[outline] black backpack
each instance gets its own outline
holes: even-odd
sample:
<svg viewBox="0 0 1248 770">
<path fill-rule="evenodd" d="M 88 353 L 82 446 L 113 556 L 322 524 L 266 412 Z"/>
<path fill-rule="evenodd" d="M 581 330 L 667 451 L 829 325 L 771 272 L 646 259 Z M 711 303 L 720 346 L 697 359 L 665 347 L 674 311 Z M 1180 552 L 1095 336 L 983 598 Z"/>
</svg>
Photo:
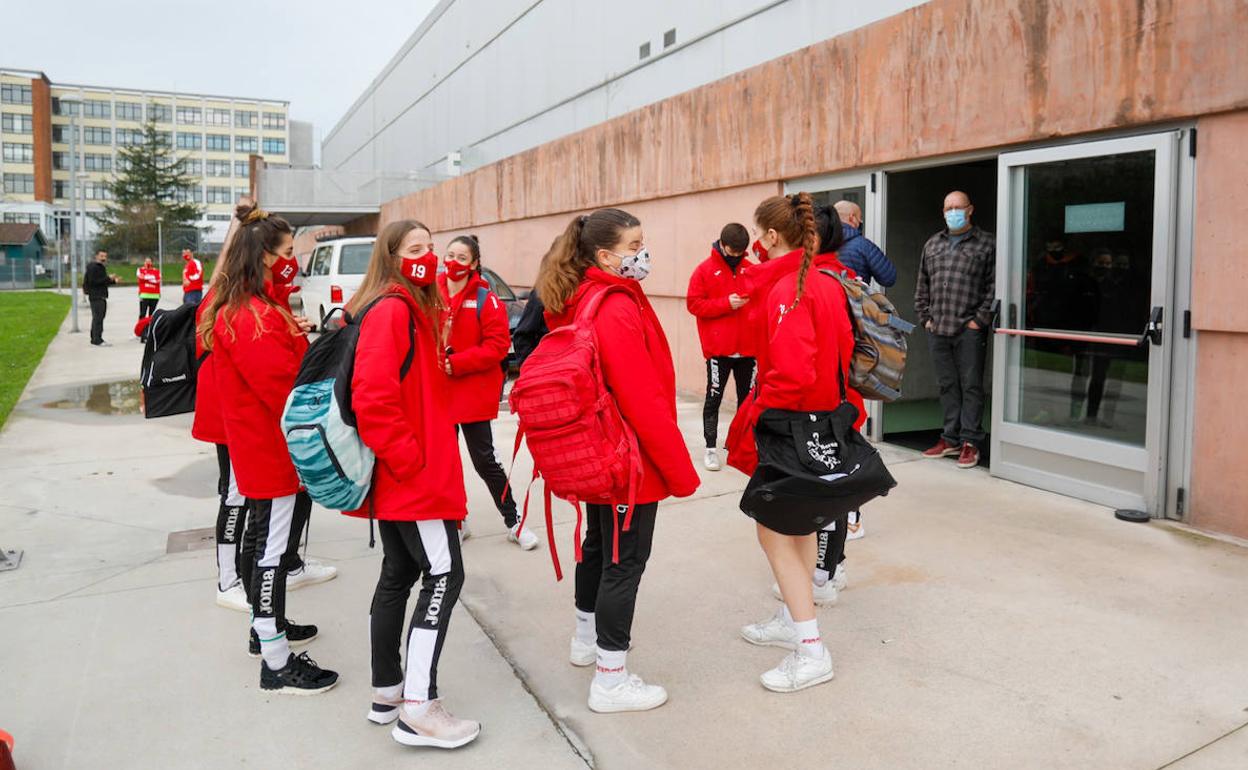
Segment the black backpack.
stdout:
<svg viewBox="0 0 1248 770">
<path fill-rule="evenodd" d="M 144 399 L 144 414 L 148 419 L 193 412 L 195 408 L 197 370 L 203 358 L 196 358 L 196 305 L 184 304 L 173 310 L 156 310 L 147 329 L 140 378 Z"/>
</svg>

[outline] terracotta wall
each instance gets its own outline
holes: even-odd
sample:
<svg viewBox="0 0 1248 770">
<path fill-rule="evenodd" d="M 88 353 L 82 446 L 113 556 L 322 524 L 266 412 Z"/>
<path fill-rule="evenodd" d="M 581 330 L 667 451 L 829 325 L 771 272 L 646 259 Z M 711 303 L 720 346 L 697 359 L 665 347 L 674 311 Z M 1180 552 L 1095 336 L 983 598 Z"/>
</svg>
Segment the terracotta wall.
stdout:
<svg viewBox="0 0 1248 770">
<path fill-rule="evenodd" d="M 1243 302 L 1248 283 L 1248 191 L 1248 111 L 1202 118 L 1198 123 L 1195 224 L 1194 228 L 1192 325 L 1196 332 L 1197 351 L 1191 492 L 1189 522 L 1196 526 L 1248 538 L 1248 444 L 1248 412 L 1243 399 L 1248 378 L 1248 303 Z"/>
<path fill-rule="evenodd" d="M 50 84 L 45 75 L 31 80 L 32 94 L 32 119 L 35 189 L 34 197 L 36 201 L 53 202 L 51 105 Z M 49 238 L 53 238 L 55 234 L 47 234 Z"/>
</svg>

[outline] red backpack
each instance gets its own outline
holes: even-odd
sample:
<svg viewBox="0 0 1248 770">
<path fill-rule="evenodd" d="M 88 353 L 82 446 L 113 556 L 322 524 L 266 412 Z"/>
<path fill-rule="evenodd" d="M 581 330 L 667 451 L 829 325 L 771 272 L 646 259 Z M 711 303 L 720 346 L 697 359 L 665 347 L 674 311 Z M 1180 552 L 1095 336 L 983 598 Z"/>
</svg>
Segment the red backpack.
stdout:
<svg viewBox="0 0 1248 770">
<path fill-rule="evenodd" d="M 534 464 L 533 479 L 543 478 L 547 534 L 557 580 L 563 579 L 554 540 L 551 506 L 552 495 L 565 499 L 575 507 L 578 516 L 575 543 L 576 561 L 581 561 L 580 531 L 583 515 L 580 501 L 600 502 L 626 490 L 628 507 L 623 528 L 628 531 L 642 472 L 640 451 L 634 431 L 624 422 L 615 399 L 605 387 L 593 319 L 605 296 L 615 292 L 628 293 L 622 288 L 608 288 L 593 295 L 575 314 L 572 323 L 547 333 L 527 359 L 509 395 L 510 411 L 520 419 L 512 460 L 525 436 Z M 520 529 L 527 519 L 529 494 L 526 490 Z M 618 563 L 618 520 L 613 546 L 613 560 Z"/>
</svg>

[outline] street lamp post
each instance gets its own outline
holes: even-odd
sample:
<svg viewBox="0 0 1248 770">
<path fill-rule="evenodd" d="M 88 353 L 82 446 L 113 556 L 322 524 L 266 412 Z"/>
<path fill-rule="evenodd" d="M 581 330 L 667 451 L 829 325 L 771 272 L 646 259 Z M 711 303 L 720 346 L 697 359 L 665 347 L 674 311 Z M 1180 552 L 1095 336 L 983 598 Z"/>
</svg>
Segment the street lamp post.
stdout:
<svg viewBox="0 0 1248 770">
<path fill-rule="evenodd" d="M 81 99 L 66 96 L 58 99 L 62 108 L 68 107 L 71 114 L 69 148 L 70 208 L 69 245 L 71 296 L 71 333 L 80 333 L 78 313 L 79 299 L 79 290 L 77 248 L 77 198 L 76 194 L 77 176 L 77 155 L 76 150 L 78 125 L 77 120 L 78 109 L 81 104 Z"/>
<path fill-rule="evenodd" d="M 161 287 L 164 283 L 163 272 L 163 231 L 162 229 L 163 217 L 157 215 L 156 220 L 158 231 L 158 272 L 161 276 Z"/>
</svg>

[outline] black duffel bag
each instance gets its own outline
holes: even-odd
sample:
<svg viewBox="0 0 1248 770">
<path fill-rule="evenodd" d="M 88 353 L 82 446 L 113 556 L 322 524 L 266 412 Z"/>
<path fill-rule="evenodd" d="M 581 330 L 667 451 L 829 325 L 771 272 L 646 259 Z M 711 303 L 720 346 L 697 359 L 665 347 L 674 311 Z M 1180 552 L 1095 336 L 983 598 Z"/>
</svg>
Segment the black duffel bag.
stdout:
<svg viewBox="0 0 1248 770">
<path fill-rule="evenodd" d="M 857 510 L 868 501 L 887 494 L 896 484 L 877 451 L 853 426 L 859 414 L 855 406 L 844 400 L 835 410 L 809 412 L 767 409 L 760 416 L 754 431 L 759 463 L 747 486 L 740 504 L 742 511 L 763 525 L 781 534 L 799 536 L 814 533 L 838 517 Z M 844 396 L 844 381 L 841 375 L 842 392 Z"/>
</svg>

